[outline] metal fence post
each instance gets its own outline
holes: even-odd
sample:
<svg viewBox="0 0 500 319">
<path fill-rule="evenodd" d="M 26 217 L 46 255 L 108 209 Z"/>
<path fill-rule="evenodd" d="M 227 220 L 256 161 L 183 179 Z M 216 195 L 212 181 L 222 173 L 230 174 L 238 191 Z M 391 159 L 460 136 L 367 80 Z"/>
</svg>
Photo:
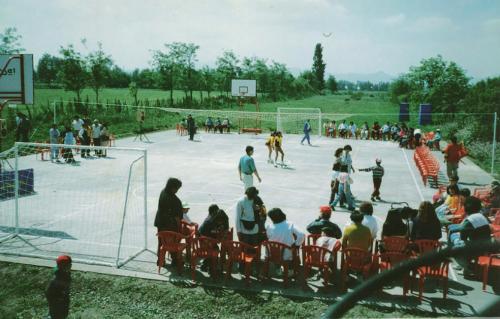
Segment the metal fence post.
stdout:
<svg viewBox="0 0 500 319">
<path fill-rule="evenodd" d="M 493 134 L 492 151 L 491 170 L 491 174 L 493 175 L 495 171 L 495 158 L 496 144 L 496 140 L 497 122 L 497 112 L 494 112 L 493 115 Z"/>
</svg>

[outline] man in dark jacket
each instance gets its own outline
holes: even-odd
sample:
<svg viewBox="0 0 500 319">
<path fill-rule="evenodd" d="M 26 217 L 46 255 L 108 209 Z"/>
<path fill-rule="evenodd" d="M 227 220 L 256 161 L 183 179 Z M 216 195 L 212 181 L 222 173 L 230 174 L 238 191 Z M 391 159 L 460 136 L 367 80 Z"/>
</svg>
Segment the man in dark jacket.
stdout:
<svg viewBox="0 0 500 319">
<path fill-rule="evenodd" d="M 189 135 L 189 140 L 193 141 L 194 137 L 196 130 L 195 122 L 191 115 L 192 114 L 189 114 L 187 120 L 187 128 Z"/>
<path fill-rule="evenodd" d="M 70 296 L 70 287 L 71 277 L 70 273 L 71 269 L 71 256 L 63 255 L 58 257 L 56 261 L 57 265 L 55 273 L 55 277 L 50 283 L 46 291 L 46 296 L 49 307 L 49 315 L 51 319 L 62 319 L 67 318 L 69 312 Z"/>
<path fill-rule="evenodd" d="M 342 232 L 340 228 L 334 223 L 330 222 L 331 212 L 331 206 L 320 206 L 320 216 L 314 221 L 310 223 L 307 227 L 307 231 L 311 234 L 321 234 L 323 228 L 328 228 L 331 232 L 335 238 L 340 239 L 342 236 Z"/>
<path fill-rule="evenodd" d="M 180 222 L 183 216 L 183 210 L 181 201 L 176 195 L 177 191 L 182 187 L 182 183 L 179 179 L 173 178 L 169 178 L 165 188 L 161 192 L 158 204 L 158 208 L 153 226 L 157 227 L 158 231 L 167 231 L 180 232 Z M 158 240 L 158 252 L 160 247 L 160 240 Z M 173 257 L 173 263 L 175 258 Z"/>
<path fill-rule="evenodd" d="M 229 231 L 229 227 L 228 216 L 224 211 L 219 209 L 217 205 L 214 204 L 209 207 L 209 215 L 200 226 L 199 231 L 200 235 L 212 238 L 218 238 L 218 234 L 225 231 Z"/>
</svg>

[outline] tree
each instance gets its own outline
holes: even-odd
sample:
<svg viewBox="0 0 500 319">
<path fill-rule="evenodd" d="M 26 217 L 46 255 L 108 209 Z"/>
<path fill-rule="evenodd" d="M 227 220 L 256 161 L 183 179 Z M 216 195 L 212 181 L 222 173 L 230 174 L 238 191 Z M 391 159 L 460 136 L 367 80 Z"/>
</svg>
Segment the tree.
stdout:
<svg viewBox="0 0 500 319">
<path fill-rule="evenodd" d="M 119 88 L 124 88 L 128 87 L 128 86 L 131 81 L 131 75 L 128 73 L 124 71 L 119 67 L 115 65 L 109 71 L 106 83 L 105 84 L 106 87 Z"/>
<path fill-rule="evenodd" d="M 38 63 L 37 69 L 38 81 L 42 82 L 47 84 L 49 88 L 53 88 L 53 84 L 57 79 L 57 75 L 61 70 L 62 66 L 62 62 L 60 58 L 53 56 L 49 54 L 45 53 L 40 59 Z"/>
<path fill-rule="evenodd" d="M 89 67 L 90 80 L 89 82 L 96 95 L 96 103 L 99 103 L 99 92 L 104 86 L 108 79 L 112 63 L 111 57 L 105 53 L 102 49 L 102 44 L 98 41 L 98 49 L 94 52 L 90 53 L 87 58 L 87 63 Z"/>
<path fill-rule="evenodd" d="M 391 83 L 390 88 L 390 90 L 391 98 L 394 103 L 407 102 L 408 102 L 408 99 L 411 92 L 411 87 L 409 82 L 407 78 L 403 75 Z"/>
<path fill-rule="evenodd" d="M 20 41 L 23 37 L 17 33 L 17 29 L 14 27 L 9 27 L 5 29 L 4 33 L 0 33 L 0 54 L 15 54 L 21 52 L 25 50 L 21 47 Z"/>
<path fill-rule="evenodd" d="M 442 56 L 438 56 L 422 60 L 419 66 L 411 67 L 409 72 L 406 77 L 407 78 L 411 88 L 410 98 L 412 102 L 417 104 L 425 102 L 432 103 L 434 111 L 450 113 L 457 111 L 457 105 L 466 97 L 469 87 L 469 78 L 467 78 L 463 69 L 454 62 L 448 62 L 443 60 Z"/>
<path fill-rule="evenodd" d="M 134 105 L 138 106 L 138 98 L 137 100 L 138 92 L 138 88 L 136 82 L 131 81 L 129 85 L 129 93 L 134 100 Z"/>
<path fill-rule="evenodd" d="M 320 43 L 317 43 L 315 47 L 312 70 L 313 74 L 314 74 L 315 82 L 310 84 L 315 88 L 320 91 L 324 89 L 325 87 L 325 80 L 324 80 L 326 64 L 323 61 L 323 55 L 322 53 L 323 49 Z"/>
<path fill-rule="evenodd" d="M 210 93 L 214 90 L 215 86 L 215 71 L 209 67 L 208 66 L 204 66 L 201 71 L 201 79 L 200 81 L 202 90 L 207 91 L 208 98 L 210 98 Z"/>
<path fill-rule="evenodd" d="M 225 51 L 221 56 L 217 58 L 216 63 L 216 69 L 218 73 L 219 77 L 219 89 L 226 92 L 228 96 L 231 88 L 231 80 L 238 78 L 241 72 L 239 65 L 239 60 L 235 54 L 231 51 Z"/>
<path fill-rule="evenodd" d="M 75 50 L 72 44 L 67 47 L 60 47 L 60 53 L 62 56 L 62 67 L 58 75 L 59 80 L 63 86 L 66 91 L 71 91 L 75 92 L 77 96 L 77 100 L 80 101 L 81 91 L 84 89 L 87 82 L 88 76 L 86 69 L 84 60 L 82 58 L 80 53 L 75 51 Z"/>
<path fill-rule="evenodd" d="M 338 89 L 337 81 L 333 75 L 330 75 L 326 83 L 326 87 L 333 93 L 337 91 Z"/>
</svg>

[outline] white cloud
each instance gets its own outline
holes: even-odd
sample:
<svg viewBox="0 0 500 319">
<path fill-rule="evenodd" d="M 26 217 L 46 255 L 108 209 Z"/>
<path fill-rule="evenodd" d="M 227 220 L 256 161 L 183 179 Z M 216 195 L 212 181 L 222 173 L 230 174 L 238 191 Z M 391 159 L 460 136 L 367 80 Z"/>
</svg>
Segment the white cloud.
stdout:
<svg viewBox="0 0 500 319">
<path fill-rule="evenodd" d="M 492 19 L 486 20 L 483 24 L 483 29 L 488 32 L 492 32 L 496 33 L 496 35 L 500 37 L 500 18 L 496 18 L 498 19 Z"/>
<path fill-rule="evenodd" d="M 458 30 L 458 26 L 454 24 L 454 23 L 450 18 L 441 16 L 430 16 L 426 17 L 422 17 L 417 19 L 411 24 L 409 28 L 413 31 L 420 32 L 429 32 L 436 31 L 440 32 L 447 31 L 454 31 Z"/>
<path fill-rule="evenodd" d="M 401 25 L 404 21 L 405 23 L 406 18 L 405 14 L 401 13 L 398 14 L 389 16 L 382 19 L 381 21 L 384 25 L 391 26 L 396 26 Z"/>
</svg>

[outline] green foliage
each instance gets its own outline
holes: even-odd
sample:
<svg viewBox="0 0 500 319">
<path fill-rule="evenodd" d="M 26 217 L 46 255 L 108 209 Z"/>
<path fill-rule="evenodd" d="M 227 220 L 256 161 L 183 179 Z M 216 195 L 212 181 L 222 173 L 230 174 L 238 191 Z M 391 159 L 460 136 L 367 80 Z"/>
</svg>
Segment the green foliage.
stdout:
<svg viewBox="0 0 500 319">
<path fill-rule="evenodd" d="M 63 86 L 64 90 L 75 92 L 79 101 L 80 99 L 82 90 L 85 88 L 87 82 L 88 76 L 88 72 L 86 71 L 86 67 L 85 62 L 81 56 L 81 54 L 75 51 L 75 50 L 72 44 L 67 47 L 60 47 L 60 53 L 62 56 L 62 67 L 58 75 L 59 80 Z"/>
<path fill-rule="evenodd" d="M 325 71 L 326 65 L 323 60 L 323 48 L 320 43 L 316 43 L 313 59 L 312 73 L 314 74 L 315 82 L 314 81 L 314 86 L 317 90 L 322 91 L 325 87 L 325 79 L 324 81 Z M 310 84 L 313 85 L 313 83 Z"/>
<path fill-rule="evenodd" d="M 40 59 L 38 63 L 37 70 L 36 75 L 37 73 L 37 80 L 44 83 L 48 85 L 49 88 L 53 88 L 57 80 L 58 73 L 61 72 L 62 62 L 60 58 L 53 56 L 49 54 L 45 53 Z"/>
<path fill-rule="evenodd" d="M 391 83 L 390 88 L 391 99 L 393 103 L 409 102 L 408 101 L 409 97 L 411 93 L 411 89 L 412 89 L 408 79 L 403 75 Z"/>
<path fill-rule="evenodd" d="M 332 75 L 330 75 L 327 80 L 326 85 L 327 89 L 329 89 L 332 94 L 338 90 L 338 85 L 336 80 L 334 76 Z"/>
<path fill-rule="evenodd" d="M 23 37 L 17 33 L 17 29 L 14 27 L 7 27 L 3 33 L 0 33 L 0 54 L 15 54 L 21 52 L 25 50 L 21 47 L 20 41 Z"/>
<path fill-rule="evenodd" d="M 236 55 L 231 51 L 225 51 L 221 56 L 216 59 L 216 69 L 218 74 L 217 79 L 219 91 L 230 92 L 231 88 L 231 80 L 236 79 L 240 76 L 241 72 L 241 68 L 239 66 L 240 61 Z"/>
<path fill-rule="evenodd" d="M 99 93 L 102 88 L 105 84 L 109 76 L 110 71 L 112 63 L 111 57 L 105 53 L 102 49 L 102 44 L 98 42 L 98 48 L 95 52 L 91 52 L 87 57 L 87 64 L 89 68 L 89 84 L 93 89 L 96 95 L 96 102 L 99 103 Z"/>
<path fill-rule="evenodd" d="M 138 100 L 137 102 L 138 88 L 136 82 L 130 82 L 129 87 L 129 92 L 130 96 L 134 99 L 134 105 L 137 105 Z"/>
</svg>

